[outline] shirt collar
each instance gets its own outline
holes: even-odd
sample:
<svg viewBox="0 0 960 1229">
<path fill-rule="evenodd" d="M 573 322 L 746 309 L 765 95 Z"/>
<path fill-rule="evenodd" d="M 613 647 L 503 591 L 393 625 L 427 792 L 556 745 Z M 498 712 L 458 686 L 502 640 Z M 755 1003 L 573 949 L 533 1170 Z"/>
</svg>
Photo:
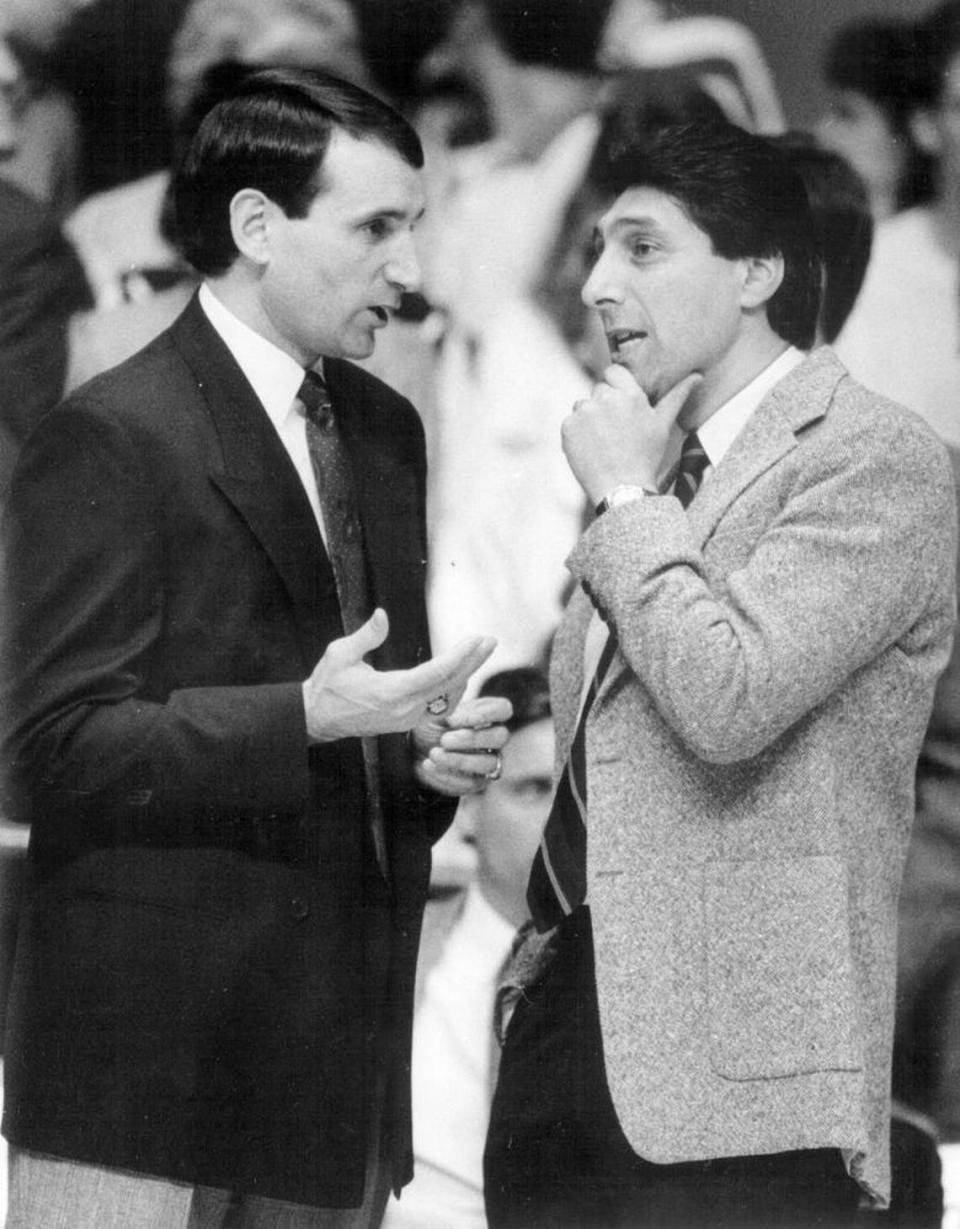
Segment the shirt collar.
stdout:
<svg viewBox="0 0 960 1229">
<path fill-rule="evenodd" d="M 697 435 L 712 467 L 717 467 L 748 420 L 771 389 L 805 358 L 805 354 L 794 346 L 790 346 L 757 375 L 749 384 L 715 411 L 703 425 L 697 429 Z"/>
<path fill-rule="evenodd" d="M 206 281 L 200 286 L 199 302 L 211 324 L 232 354 L 276 428 L 280 429 L 290 413 L 294 413 L 293 404 L 304 376 L 304 369 L 288 354 L 243 322 L 221 302 Z"/>
</svg>

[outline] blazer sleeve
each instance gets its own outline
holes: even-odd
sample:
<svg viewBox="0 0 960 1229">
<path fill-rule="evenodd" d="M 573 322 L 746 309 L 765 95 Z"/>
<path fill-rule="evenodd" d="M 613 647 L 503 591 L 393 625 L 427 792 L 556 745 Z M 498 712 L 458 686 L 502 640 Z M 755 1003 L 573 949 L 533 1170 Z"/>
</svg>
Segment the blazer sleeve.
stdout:
<svg viewBox="0 0 960 1229">
<path fill-rule="evenodd" d="M 957 523 L 952 478 L 944 448 L 910 416 L 882 415 L 826 445 L 811 444 L 770 509 L 757 500 L 757 516 L 767 520 L 746 530 L 756 535 L 744 564 L 712 583 L 705 556 L 678 501 L 670 497 L 644 499 L 617 509 L 594 522 L 572 553 L 568 566 L 615 628 L 621 651 L 671 728 L 699 758 L 723 764 L 756 756 L 790 726 L 836 691 L 854 672 L 895 646 L 922 657 L 932 679 L 946 662 L 952 618 Z"/>
<path fill-rule="evenodd" d="M 38 821 L 60 813 L 94 816 L 116 828 L 146 822 L 190 829 L 197 819 L 301 812 L 309 793 L 307 742 L 299 682 L 192 687 L 163 693 L 164 609 L 165 542 L 158 508 L 158 463 L 131 434 L 121 418 L 89 398 L 72 401 L 46 417 L 22 454 L 4 519 L 7 705 L 4 715 L 5 753 L 15 797 L 29 800 L 21 817 Z"/>
</svg>

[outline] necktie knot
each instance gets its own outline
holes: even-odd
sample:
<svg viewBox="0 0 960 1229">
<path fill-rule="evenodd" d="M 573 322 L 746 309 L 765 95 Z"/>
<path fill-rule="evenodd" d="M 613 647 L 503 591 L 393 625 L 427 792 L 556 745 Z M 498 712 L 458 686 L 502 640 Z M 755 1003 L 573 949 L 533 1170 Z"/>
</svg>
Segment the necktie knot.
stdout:
<svg viewBox="0 0 960 1229">
<path fill-rule="evenodd" d="M 334 419 L 332 402 L 325 382 L 319 374 L 312 370 L 307 370 L 296 396 L 303 406 L 307 419 L 326 432 L 332 428 Z"/>
<path fill-rule="evenodd" d="M 705 471 L 709 464 L 709 459 L 696 433 L 691 431 L 685 438 L 682 446 L 679 465 L 674 485 L 674 493 L 679 499 L 684 509 L 689 505 L 700 486 Z"/>
</svg>

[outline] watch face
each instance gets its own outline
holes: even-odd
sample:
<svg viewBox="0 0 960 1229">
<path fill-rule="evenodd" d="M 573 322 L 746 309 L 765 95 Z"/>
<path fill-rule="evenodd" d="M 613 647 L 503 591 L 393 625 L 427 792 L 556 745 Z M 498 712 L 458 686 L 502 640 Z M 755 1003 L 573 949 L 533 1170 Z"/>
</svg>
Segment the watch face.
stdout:
<svg viewBox="0 0 960 1229">
<path fill-rule="evenodd" d="M 609 506 L 616 507 L 643 498 L 646 493 L 642 487 L 636 486 L 622 486 L 615 489 L 611 494 L 609 498 Z"/>
</svg>

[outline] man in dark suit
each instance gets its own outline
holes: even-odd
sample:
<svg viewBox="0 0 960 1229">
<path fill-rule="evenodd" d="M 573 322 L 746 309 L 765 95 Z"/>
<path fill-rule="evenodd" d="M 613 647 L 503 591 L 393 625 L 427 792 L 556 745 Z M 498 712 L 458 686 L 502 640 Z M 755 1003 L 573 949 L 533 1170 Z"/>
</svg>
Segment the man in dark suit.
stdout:
<svg viewBox="0 0 960 1229">
<path fill-rule="evenodd" d="M 412 234 L 423 207 L 418 137 L 396 113 L 361 90 L 322 75 L 275 70 L 251 75 L 205 117 L 176 180 L 177 215 L 185 251 L 206 282 L 179 320 L 144 351 L 86 386 L 46 418 L 22 453 L 6 519 L 8 700 L 6 754 L 20 815 L 31 823 L 32 884 L 11 991 L 4 1130 L 11 1145 L 11 1225 L 55 1226 L 375 1226 L 388 1193 L 410 1179 L 409 1040 L 415 959 L 432 842 L 449 823 L 453 798 L 497 775 L 509 704 L 496 698 L 459 703 L 468 678 L 494 646 L 477 636 L 430 661 L 423 599 L 425 462 L 421 424 L 409 403 L 344 359 L 370 355 L 377 332 L 419 276 Z"/>
</svg>

